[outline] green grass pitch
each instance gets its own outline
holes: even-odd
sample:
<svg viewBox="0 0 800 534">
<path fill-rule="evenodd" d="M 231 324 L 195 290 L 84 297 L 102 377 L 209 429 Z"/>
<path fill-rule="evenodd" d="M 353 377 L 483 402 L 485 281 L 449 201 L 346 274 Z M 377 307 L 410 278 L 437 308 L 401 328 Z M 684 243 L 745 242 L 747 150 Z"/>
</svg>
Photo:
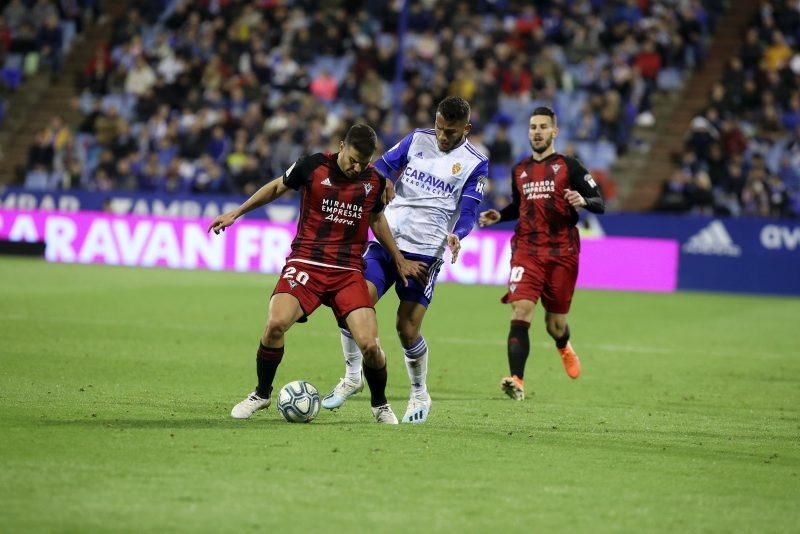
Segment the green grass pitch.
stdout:
<svg viewBox="0 0 800 534">
<path fill-rule="evenodd" d="M 0 264 L 0 531 L 143 531 L 438 532 L 537 531 L 798 532 L 800 510 L 800 300 L 691 293 L 660 295 L 578 290 L 570 317 L 573 343 L 583 362 L 583 376 L 575 382 L 566 378 L 537 308 L 526 381 L 530 399 L 518 404 L 500 394 L 498 383 L 507 370 L 505 348 L 510 309 L 498 303 L 502 288 L 439 285 L 423 330 L 431 350 L 429 385 L 435 403 L 427 425 L 388 427 L 372 422 L 366 391 L 335 412 L 323 411 L 311 425 L 285 424 L 273 406 L 244 422 L 230 419 L 229 411 L 255 384 L 254 358 L 275 276 L 67 265 L 4 258 Z M 338 331 L 328 308 L 287 333 L 287 351 L 275 386 L 302 377 L 325 393 L 343 373 Z M 389 359 L 389 398 L 398 414 L 404 412 L 408 381 L 394 330 L 395 295 L 391 293 L 378 308 L 382 342 Z"/>
</svg>

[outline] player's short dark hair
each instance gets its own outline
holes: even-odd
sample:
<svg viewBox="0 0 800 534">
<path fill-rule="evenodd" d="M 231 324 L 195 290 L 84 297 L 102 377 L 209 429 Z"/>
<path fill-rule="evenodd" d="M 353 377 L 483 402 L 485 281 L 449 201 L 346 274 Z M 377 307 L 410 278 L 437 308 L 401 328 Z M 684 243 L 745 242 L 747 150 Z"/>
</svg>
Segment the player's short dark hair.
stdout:
<svg viewBox="0 0 800 534">
<path fill-rule="evenodd" d="M 531 116 L 535 116 L 539 115 L 546 116 L 550 117 L 553 124 L 557 123 L 556 122 L 556 116 L 554 112 L 551 108 L 545 106 L 541 106 L 534 109 Z"/>
<path fill-rule="evenodd" d="M 449 122 L 459 121 L 468 122 L 470 117 L 471 110 L 470 105 L 465 99 L 457 96 L 449 96 L 444 99 L 438 104 L 437 113 L 442 115 L 445 120 Z"/>
<path fill-rule="evenodd" d="M 377 136 L 374 130 L 368 125 L 362 123 L 353 125 L 348 131 L 344 140 L 345 144 L 354 148 L 360 154 L 366 156 L 371 155 L 375 152 L 377 145 Z"/>
</svg>

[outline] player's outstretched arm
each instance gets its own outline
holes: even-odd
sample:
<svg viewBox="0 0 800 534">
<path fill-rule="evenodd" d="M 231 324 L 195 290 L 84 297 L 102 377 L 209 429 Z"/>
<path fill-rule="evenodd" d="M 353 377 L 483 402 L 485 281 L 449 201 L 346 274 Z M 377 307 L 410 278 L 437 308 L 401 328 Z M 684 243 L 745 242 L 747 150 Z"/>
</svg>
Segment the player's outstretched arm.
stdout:
<svg viewBox="0 0 800 534">
<path fill-rule="evenodd" d="M 399 249 L 393 237 L 390 229 L 383 213 L 372 213 L 370 216 L 370 226 L 374 235 L 379 242 L 389 253 L 392 257 L 397 267 L 398 273 L 405 286 L 408 286 L 408 277 L 413 278 L 425 286 L 428 273 L 428 267 L 424 262 L 412 260 L 407 260 Z"/>
<path fill-rule="evenodd" d="M 234 223 L 238 218 L 251 211 L 272 202 L 283 194 L 289 189 L 284 183 L 282 179 L 276 178 L 263 186 L 257 191 L 247 200 L 235 209 L 227 212 L 215 218 L 207 230 L 209 232 L 213 231 L 218 234 Z"/>
</svg>

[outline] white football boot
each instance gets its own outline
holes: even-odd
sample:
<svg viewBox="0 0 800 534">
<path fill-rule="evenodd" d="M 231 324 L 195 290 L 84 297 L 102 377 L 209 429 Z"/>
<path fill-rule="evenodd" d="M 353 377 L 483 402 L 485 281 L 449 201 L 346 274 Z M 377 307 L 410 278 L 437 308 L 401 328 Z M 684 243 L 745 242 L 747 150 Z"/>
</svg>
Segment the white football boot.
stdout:
<svg viewBox="0 0 800 534">
<path fill-rule="evenodd" d="M 238 419 L 246 419 L 252 416 L 257 411 L 269 407 L 271 403 L 271 398 L 261 398 L 254 392 L 232 408 L 231 413 L 231 417 Z"/>
<path fill-rule="evenodd" d="M 395 425 L 398 424 L 398 420 L 396 416 L 393 412 L 389 403 L 376 407 L 371 408 L 374 415 L 378 423 L 387 424 L 391 424 Z"/>
<path fill-rule="evenodd" d="M 406 412 L 402 419 L 402 423 L 424 423 L 427 419 L 431 406 L 431 399 L 428 393 L 426 392 L 419 395 L 413 395 L 410 397 Z"/>
<path fill-rule="evenodd" d="M 364 389 L 364 380 L 362 375 L 359 381 L 354 381 L 347 377 L 342 378 L 336 386 L 322 399 L 321 403 L 322 407 L 331 410 L 341 407 L 348 398 L 360 392 Z"/>
</svg>

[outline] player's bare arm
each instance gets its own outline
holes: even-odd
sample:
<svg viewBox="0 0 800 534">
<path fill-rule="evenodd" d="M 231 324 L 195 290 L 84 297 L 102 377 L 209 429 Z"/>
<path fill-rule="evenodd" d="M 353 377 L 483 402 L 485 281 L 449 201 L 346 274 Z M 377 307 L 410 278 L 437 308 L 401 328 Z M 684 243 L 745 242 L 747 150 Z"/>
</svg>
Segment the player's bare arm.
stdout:
<svg viewBox="0 0 800 534">
<path fill-rule="evenodd" d="M 495 209 L 491 209 L 481 213 L 479 217 L 479 226 L 483 227 L 492 225 L 500 221 L 501 215 L 499 211 Z"/>
<path fill-rule="evenodd" d="M 254 193 L 251 197 L 235 209 L 222 214 L 214 219 L 207 231 L 211 233 L 212 229 L 217 235 L 235 222 L 238 218 L 255 209 L 270 203 L 285 193 L 289 188 L 284 184 L 282 179 L 274 179 Z"/>
<path fill-rule="evenodd" d="M 385 187 L 382 195 L 381 200 L 384 205 L 388 205 L 396 196 L 394 184 L 390 179 L 386 179 L 385 183 Z"/>
<path fill-rule="evenodd" d="M 382 213 L 373 213 L 370 217 L 370 226 L 373 233 L 379 242 L 389 253 L 397 266 L 398 274 L 406 287 L 408 286 L 408 277 L 412 278 L 416 280 L 421 284 L 425 284 L 428 273 L 427 265 L 423 262 L 414 260 L 407 260 L 397 246 L 385 217 Z"/>
<path fill-rule="evenodd" d="M 459 237 L 457 235 L 450 233 L 447 238 L 448 245 L 451 253 L 451 263 L 454 264 L 456 263 L 460 250 L 461 246 Z"/>
</svg>

